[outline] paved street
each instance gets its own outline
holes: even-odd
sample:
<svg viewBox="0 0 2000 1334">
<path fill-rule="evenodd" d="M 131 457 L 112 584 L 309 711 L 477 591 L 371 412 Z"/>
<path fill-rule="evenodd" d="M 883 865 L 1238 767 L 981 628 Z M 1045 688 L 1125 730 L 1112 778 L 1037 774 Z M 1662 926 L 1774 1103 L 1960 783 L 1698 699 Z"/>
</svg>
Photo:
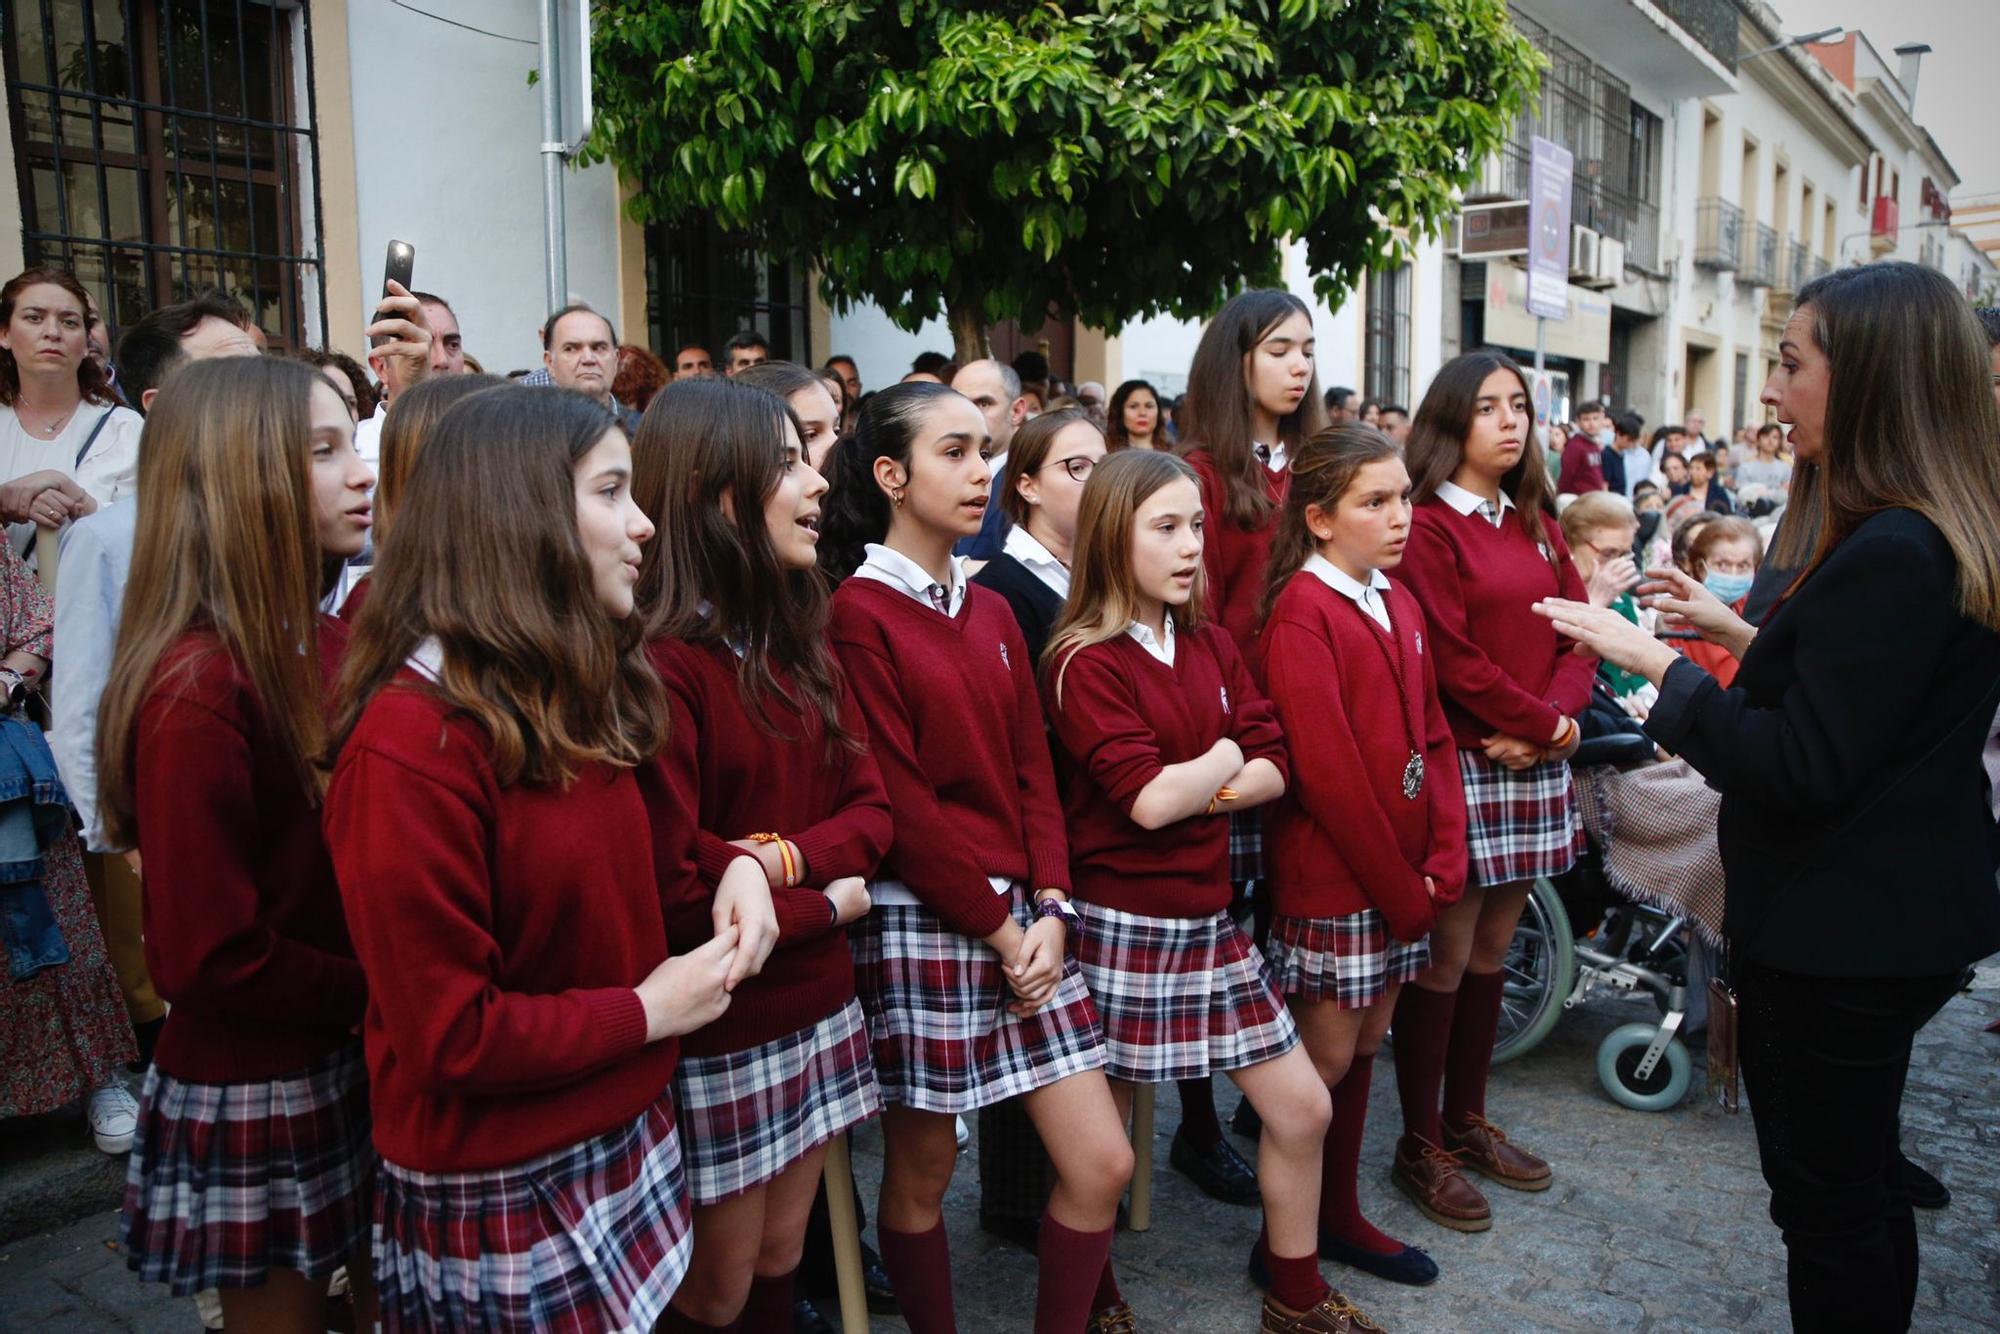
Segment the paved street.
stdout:
<svg viewBox="0 0 2000 1334">
<path fill-rule="evenodd" d="M 1375 1222 L 1431 1250 L 1445 1274 L 1430 1290 L 1403 1289 L 1329 1268 L 1329 1275 L 1393 1331 L 1634 1330 L 1655 1334 L 1786 1329 L 1781 1245 L 1767 1220 L 1748 1116 L 1729 1118 L 1694 1101 L 1667 1115 L 1644 1115 L 1613 1105 L 1597 1087 L 1593 1058 L 1597 1040 L 1650 1003 L 1611 999 L 1569 1016 L 1541 1049 L 1496 1072 L 1491 1106 L 1503 1125 L 1556 1162 L 1557 1185 L 1540 1196 L 1493 1191 L 1496 1225 L 1490 1233 L 1464 1238 L 1427 1224 L 1387 1185 L 1386 1170 L 1395 1114 L 1392 1071 L 1378 1072 L 1363 1189 Z M 2000 961 L 1932 1024 L 1921 1042 L 1905 1105 L 1906 1146 L 1950 1185 L 1956 1201 L 1944 1212 L 1920 1215 L 1924 1273 L 1916 1327 L 1937 1332 L 2000 1329 L 2000 1038 L 1981 1031 L 2000 1014 Z M 1162 1090 L 1154 1229 L 1121 1236 L 1116 1247 L 1126 1292 L 1149 1330 L 1228 1331 L 1254 1328 L 1255 1297 L 1240 1268 L 1256 1224 L 1254 1211 L 1209 1202 L 1164 1165 L 1168 1138 L 1176 1123 L 1171 1090 Z M 0 1331 L 195 1331 L 192 1304 L 166 1300 L 129 1277 L 113 1242 L 115 1218 L 107 1212 L 64 1230 L 0 1247 Z M 969 1333 L 1029 1329 L 1034 1261 L 977 1230 L 975 1164 L 964 1159 L 949 1208 L 962 1327 Z M 865 1196 L 879 1177 L 880 1137 L 869 1132 L 856 1144 Z M 877 1320 L 874 1329 L 902 1331 L 900 1320 Z"/>
</svg>

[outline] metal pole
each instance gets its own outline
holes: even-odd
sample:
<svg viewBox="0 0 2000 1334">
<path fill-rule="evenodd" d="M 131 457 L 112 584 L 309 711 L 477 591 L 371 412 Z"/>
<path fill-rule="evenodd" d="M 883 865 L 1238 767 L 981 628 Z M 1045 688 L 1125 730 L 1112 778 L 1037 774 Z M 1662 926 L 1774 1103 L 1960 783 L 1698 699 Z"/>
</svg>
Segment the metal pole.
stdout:
<svg viewBox="0 0 2000 1334">
<path fill-rule="evenodd" d="M 1538 316 L 1536 322 L 1536 334 L 1534 368 L 1538 374 L 1545 371 L 1545 344 L 1546 318 Z"/>
<path fill-rule="evenodd" d="M 550 314 L 567 304 L 566 227 L 563 187 L 563 171 L 566 155 L 560 122 L 560 48 L 557 34 L 558 0 L 541 0 L 539 37 L 543 178 L 545 238 L 546 309 Z"/>
</svg>

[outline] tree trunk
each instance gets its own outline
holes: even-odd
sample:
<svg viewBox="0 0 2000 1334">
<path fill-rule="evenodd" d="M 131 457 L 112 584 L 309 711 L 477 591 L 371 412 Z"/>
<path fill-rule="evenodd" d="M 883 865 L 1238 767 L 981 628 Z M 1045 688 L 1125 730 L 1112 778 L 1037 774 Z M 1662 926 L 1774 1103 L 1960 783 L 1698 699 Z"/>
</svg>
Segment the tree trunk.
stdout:
<svg viewBox="0 0 2000 1334">
<path fill-rule="evenodd" d="M 976 301 L 948 303 L 947 318 L 954 342 L 954 358 L 959 367 L 992 356 L 988 325 Z"/>
</svg>

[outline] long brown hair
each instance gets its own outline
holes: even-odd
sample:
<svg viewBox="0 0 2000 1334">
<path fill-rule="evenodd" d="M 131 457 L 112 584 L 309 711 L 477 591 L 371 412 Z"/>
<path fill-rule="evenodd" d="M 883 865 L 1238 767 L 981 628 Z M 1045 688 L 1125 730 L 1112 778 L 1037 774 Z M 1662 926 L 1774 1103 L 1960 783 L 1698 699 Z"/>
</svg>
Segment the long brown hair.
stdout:
<svg viewBox="0 0 2000 1334">
<path fill-rule="evenodd" d="M 1363 467 L 1378 460 L 1400 456 L 1401 449 L 1379 429 L 1356 422 L 1325 428 L 1305 443 L 1290 460 L 1292 479 L 1273 532 L 1258 614 L 1260 622 L 1267 620 L 1285 586 L 1320 545 L 1307 524 L 1306 508 L 1316 505 L 1330 516 Z"/>
<path fill-rule="evenodd" d="M 1050 633 L 1042 661 L 1045 670 L 1055 670 L 1059 703 L 1062 667 L 1076 651 L 1124 633 L 1138 611 L 1138 596 L 1132 572 L 1133 534 L 1136 512 L 1155 492 L 1179 479 L 1199 484 L 1193 468 L 1174 454 L 1147 450 L 1128 450 L 1106 456 L 1093 470 L 1080 499 L 1069 596 Z M 1177 630 L 1190 630 L 1201 624 L 1204 615 L 1205 577 L 1198 564 L 1191 596 L 1182 607 L 1168 609 Z"/>
<path fill-rule="evenodd" d="M 1971 306 L 1944 275 L 1918 264 L 1888 261 L 1823 274 L 1799 290 L 1796 306 L 1812 313 L 1812 339 L 1829 360 L 1829 384 L 1819 462 L 1799 467 L 1790 504 L 1808 506 L 1819 531 L 1801 580 L 1868 517 L 1888 509 L 1905 508 L 1921 514 L 1940 530 L 1958 562 L 1958 608 L 1969 618 L 2000 631 L 2000 425 L 1990 386 L 1990 345 Z"/>
<path fill-rule="evenodd" d="M 1142 379 L 1133 379 L 1119 384 L 1112 395 L 1107 408 L 1105 435 L 1107 452 L 1117 452 L 1134 446 L 1124 424 L 1124 408 L 1134 394 L 1142 390 L 1154 397 L 1156 406 L 1155 428 L 1148 447 L 1163 448 L 1167 446 L 1163 425 L 1165 406 L 1158 392 L 1151 383 Z"/>
<path fill-rule="evenodd" d="M 1191 364 L 1179 422 L 1181 456 L 1200 449 L 1209 454 L 1225 488 L 1224 514 L 1208 516 L 1210 522 L 1228 522 L 1246 530 L 1262 526 L 1274 507 L 1268 491 L 1267 468 L 1256 456 L 1253 435 L 1254 404 L 1244 361 L 1276 327 L 1294 315 L 1312 313 L 1299 297 L 1279 289 L 1254 289 L 1229 299 L 1204 331 Z M 1290 454 L 1328 423 L 1315 369 L 1298 408 L 1278 420 L 1279 440 Z"/>
<path fill-rule="evenodd" d="M 134 550 L 107 684 L 100 702 L 97 747 L 100 805 L 107 835 L 118 845 L 136 845 L 135 750 L 139 715 L 147 697 L 190 679 L 199 660 L 185 657 L 168 679 L 159 676 L 162 660 L 189 631 L 210 631 L 248 683 L 262 718 L 305 791 L 316 797 L 323 784 L 313 764 L 325 734 L 325 704 L 316 644 L 321 556 L 311 480 L 311 394 L 320 377 L 301 364 L 278 358 L 224 358 L 191 363 L 178 371 L 147 417 L 140 452 Z"/>
<path fill-rule="evenodd" d="M 634 498 L 658 527 L 659 537 L 644 550 L 635 594 L 647 637 L 739 647 L 738 686 L 747 710 L 761 730 L 784 741 L 805 740 L 782 729 L 772 716 L 773 700 L 818 720 L 830 747 L 860 748 L 858 739 L 840 722 L 841 680 L 826 637 L 829 602 L 825 575 L 818 569 L 788 570 L 780 563 L 763 510 L 785 469 L 785 424 L 800 429 L 791 408 L 773 393 L 729 379 L 702 379 L 672 383 L 654 397 L 634 437 Z M 779 678 L 780 667 L 791 677 L 789 686 Z M 729 496 L 734 517 L 722 505 Z"/>
<path fill-rule="evenodd" d="M 1509 372 L 1518 380 L 1530 406 L 1535 399 L 1526 372 L 1512 358 L 1497 350 L 1485 349 L 1457 356 L 1440 367 L 1414 417 L 1404 449 L 1413 481 L 1412 501 L 1419 504 L 1435 496 L 1440 486 L 1451 479 L 1463 462 L 1465 440 L 1471 426 L 1481 385 L 1495 371 Z M 1500 478 L 1501 489 L 1514 500 L 1517 522 L 1535 545 L 1549 549 L 1552 565 L 1557 561 L 1542 524 L 1542 516 L 1556 516 L 1554 492 L 1537 435 L 1530 425 L 1520 461 Z"/>
<path fill-rule="evenodd" d="M 472 393 L 505 385 L 507 381 L 493 375 L 468 373 L 433 376 L 398 395 L 393 410 L 386 415 L 380 435 L 380 454 L 374 505 L 374 543 L 379 547 L 384 541 L 388 526 L 430 432 L 453 405 Z"/>
<path fill-rule="evenodd" d="M 43 265 L 25 269 L 0 287 L 0 329 L 9 326 L 21 295 L 29 286 L 52 283 L 76 299 L 84 318 L 87 337 L 91 298 L 77 278 L 67 269 Z M 86 350 L 76 372 L 78 388 L 83 400 L 94 403 L 115 403 L 104 369 Z M 19 365 L 12 351 L 0 347 L 0 405 L 14 405 L 20 392 Z"/>
<path fill-rule="evenodd" d="M 412 472 L 371 576 L 373 590 L 357 620 L 340 680 L 328 765 L 353 730 L 374 694 L 388 685 L 422 644 L 434 640 L 442 654 L 433 691 L 485 730 L 496 775 L 503 784 L 562 785 L 588 763 L 634 766 L 658 751 L 666 737 L 665 693 L 645 654 L 638 616 L 615 621 L 602 611 L 576 525 L 576 465 L 616 426 L 609 409 L 574 391 L 510 385 L 476 392 L 449 409 L 426 438 L 421 466 Z"/>
</svg>

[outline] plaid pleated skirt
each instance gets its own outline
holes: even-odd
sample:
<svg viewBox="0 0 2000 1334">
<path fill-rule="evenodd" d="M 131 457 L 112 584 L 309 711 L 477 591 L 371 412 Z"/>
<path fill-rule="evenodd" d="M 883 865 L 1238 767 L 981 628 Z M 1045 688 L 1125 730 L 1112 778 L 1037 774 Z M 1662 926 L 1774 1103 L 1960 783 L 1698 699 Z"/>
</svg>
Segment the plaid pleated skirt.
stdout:
<svg viewBox="0 0 2000 1334">
<path fill-rule="evenodd" d="M 266 1081 L 225 1085 L 184 1081 L 150 1067 L 142 1089 L 137 1131 L 128 1163 L 120 1236 L 129 1266 L 144 1281 L 166 1283 L 174 1296 L 186 1296 L 206 1288 L 261 1287 L 272 1268 L 294 1269 L 314 1278 L 327 1276 L 367 1247 L 369 1187 L 375 1164 L 362 1046 L 357 1042 L 338 1049 L 301 1072 Z"/>
<path fill-rule="evenodd" d="M 664 1094 L 633 1121 L 592 1139 L 512 1167 L 483 1172 L 425 1174 L 382 1162 L 374 1212 L 373 1255 L 381 1324 L 385 1331 L 527 1331 L 584 1334 L 651 1330 L 686 1273 L 692 1248 L 691 1217 L 671 1094 Z"/>
<path fill-rule="evenodd" d="M 1570 868 L 1582 844 L 1582 830 L 1573 810 L 1569 765 L 1564 761 L 1545 762 L 1517 772 L 1497 764 L 1478 751 L 1458 751 L 1468 814 L 1469 885 L 1494 886 L 1559 874 Z"/>
<path fill-rule="evenodd" d="M 1368 907 L 1355 913 L 1326 918 L 1275 917 L 1266 950 L 1267 961 L 1280 995 L 1307 1001 L 1333 1000 L 1340 1009 L 1362 1008 L 1381 1000 L 1390 984 L 1406 982 L 1423 972 L 1430 962 L 1428 936 L 1415 942 L 1400 942 L 1389 935 L 1381 912 Z"/>
<path fill-rule="evenodd" d="M 956 933 L 921 905 L 879 904 L 849 932 L 858 994 L 867 1020 L 882 1100 L 932 1112 L 964 1113 L 1104 1065 L 1104 1046 L 1097 1014 L 1074 959 L 1065 959 L 1063 977 L 1051 1002 L 1023 1020 L 1007 1008 L 1014 996 L 1004 977 L 1000 956 L 982 941 Z M 1017 883 L 1013 890 L 1012 913 L 1024 928 L 1032 924 L 1025 889 Z"/>
<path fill-rule="evenodd" d="M 771 1181 L 813 1149 L 880 1112 L 881 1101 L 870 1056 L 866 1023 L 859 1002 L 853 999 L 817 1024 L 740 1052 L 680 1059 L 674 1082 L 693 1201 L 701 1206 L 721 1202 Z"/>
<path fill-rule="evenodd" d="M 1108 1077 L 1136 1083 L 1172 1082 L 1255 1065 L 1283 1054 L 1300 1041 L 1295 1023 L 1273 988 L 1262 959 L 1241 928 L 1225 912 L 1194 919 L 1152 917 L 1079 902 L 1084 923 L 1078 958 L 1105 1031 Z"/>
</svg>

